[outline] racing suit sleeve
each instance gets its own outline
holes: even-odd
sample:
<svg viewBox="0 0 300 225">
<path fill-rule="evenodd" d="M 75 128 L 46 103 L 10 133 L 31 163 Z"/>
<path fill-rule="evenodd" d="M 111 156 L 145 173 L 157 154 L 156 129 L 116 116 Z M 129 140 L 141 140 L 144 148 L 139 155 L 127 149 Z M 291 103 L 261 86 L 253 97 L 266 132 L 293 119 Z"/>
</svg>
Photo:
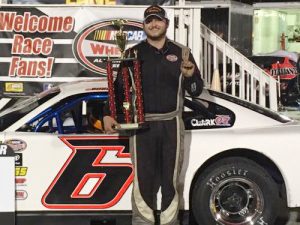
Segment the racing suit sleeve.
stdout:
<svg viewBox="0 0 300 225">
<path fill-rule="evenodd" d="M 201 79 L 201 75 L 196 63 L 192 54 L 189 54 L 189 59 L 195 66 L 194 74 L 190 77 L 184 77 L 183 80 L 183 87 L 188 93 L 190 95 L 193 97 L 198 96 L 200 95 L 203 89 L 203 80 Z"/>
</svg>

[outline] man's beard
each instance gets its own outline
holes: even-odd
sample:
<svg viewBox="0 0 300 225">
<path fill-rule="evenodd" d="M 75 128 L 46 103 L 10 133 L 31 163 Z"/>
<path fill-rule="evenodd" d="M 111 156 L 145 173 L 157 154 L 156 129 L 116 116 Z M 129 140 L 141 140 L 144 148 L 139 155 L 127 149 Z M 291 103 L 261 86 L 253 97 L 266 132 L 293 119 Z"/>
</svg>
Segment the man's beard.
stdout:
<svg viewBox="0 0 300 225">
<path fill-rule="evenodd" d="M 147 38 L 154 41 L 158 41 L 165 38 L 167 30 L 166 28 L 164 31 L 157 36 L 153 36 L 150 34 L 146 32 Z"/>
</svg>

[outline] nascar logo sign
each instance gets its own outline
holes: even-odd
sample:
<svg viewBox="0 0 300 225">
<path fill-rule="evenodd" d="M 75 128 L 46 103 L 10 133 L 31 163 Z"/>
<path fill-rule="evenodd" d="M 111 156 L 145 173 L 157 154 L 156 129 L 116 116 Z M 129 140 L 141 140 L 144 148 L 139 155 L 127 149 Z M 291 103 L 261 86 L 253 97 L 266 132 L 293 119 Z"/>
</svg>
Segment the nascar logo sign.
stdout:
<svg viewBox="0 0 300 225">
<path fill-rule="evenodd" d="M 102 75 L 106 75 L 106 64 L 104 59 L 107 59 L 107 57 L 114 58 L 120 57 L 121 53 L 115 41 L 115 36 L 118 31 L 118 27 L 112 24 L 112 20 L 105 21 L 101 21 L 84 28 L 84 29 L 77 34 L 73 43 L 73 51 L 74 55 L 79 63 L 86 68 L 91 71 Z M 131 20 L 127 20 L 127 22 L 124 26 L 124 31 L 127 35 L 127 48 L 134 45 L 140 41 L 145 39 L 145 34 L 142 27 L 142 23 L 137 21 Z"/>
</svg>

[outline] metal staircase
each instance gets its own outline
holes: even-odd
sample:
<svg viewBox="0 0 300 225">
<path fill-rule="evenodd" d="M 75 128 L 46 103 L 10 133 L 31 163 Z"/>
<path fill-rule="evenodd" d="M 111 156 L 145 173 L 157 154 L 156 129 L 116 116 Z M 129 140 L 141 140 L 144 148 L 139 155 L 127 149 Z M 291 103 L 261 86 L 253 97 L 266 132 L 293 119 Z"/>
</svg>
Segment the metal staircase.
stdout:
<svg viewBox="0 0 300 225">
<path fill-rule="evenodd" d="M 230 45 L 210 29 L 200 22 L 201 20 L 201 7 L 187 7 L 182 6 L 174 8 L 175 22 L 175 40 L 190 47 L 197 63 L 201 71 L 202 77 L 207 88 L 215 88 L 216 81 L 220 81 L 220 86 L 217 90 L 224 92 L 245 100 L 271 109 L 277 111 L 278 107 L 278 81 L 271 77 L 267 73 Z"/>
</svg>

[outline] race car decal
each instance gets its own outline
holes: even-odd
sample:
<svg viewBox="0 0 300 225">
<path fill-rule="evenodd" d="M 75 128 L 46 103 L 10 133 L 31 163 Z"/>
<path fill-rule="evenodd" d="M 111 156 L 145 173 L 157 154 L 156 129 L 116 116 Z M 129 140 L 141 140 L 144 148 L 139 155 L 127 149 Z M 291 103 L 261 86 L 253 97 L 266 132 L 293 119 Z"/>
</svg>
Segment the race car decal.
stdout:
<svg viewBox="0 0 300 225">
<path fill-rule="evenodd" d="M 201 119 L 201 120 L 194 118 L 195 119 L 191 119 L 191 125 L 194 127 L 218 127 L 227 126 L 231 126 L 230 121 L 230 116 L 228 115 L 216 115 L 214 119 Z"/>
<path fill-rule="evenodd" d="M 15 153 L 15 166 L 23 166 L 23 157 L 22 153 Z"/>
<path fill-rule="evenodd" d="M 129 142 L 128 138 L 118 137 L 106 137 L 102 136 L 98 137 L 60 137 L 61 140 L 73 150 L 71 154 L 43 196 L 42 202 L 45 207 L 53 209 L 104 209 L 109 208 L 117 204 L 126 191 L 133 180 L 133 167 L 130 161 L 129 146 Z"/>
<path fill-rule="evenodd" d="M 14 152 L 19 152 L 25 150 L 27 147 L 27 143 L 25 141 L 18 139 L 8 139 L 10 140 L 6 140 L 4 143 L 8 145 L 12 148 Z"/>
<path fill-rule="evenodd" d="M 28 167 L 16 166 L 15 169 L 15 176 L 22 176 L 22 177 L 27 175 Z"/>
<path fill-rule="evenodd" d="M 27 191 L 23 190 L 16 190 L 16 199 L 19 200 L 26 200 L 28 196 L 28 195 Z"/>
<path fill-rule="evenodd" d="M 16 185 L 24 185 L 26 181 L 26 178 L 16 178 L 15 181 Z"/>
</svg>

